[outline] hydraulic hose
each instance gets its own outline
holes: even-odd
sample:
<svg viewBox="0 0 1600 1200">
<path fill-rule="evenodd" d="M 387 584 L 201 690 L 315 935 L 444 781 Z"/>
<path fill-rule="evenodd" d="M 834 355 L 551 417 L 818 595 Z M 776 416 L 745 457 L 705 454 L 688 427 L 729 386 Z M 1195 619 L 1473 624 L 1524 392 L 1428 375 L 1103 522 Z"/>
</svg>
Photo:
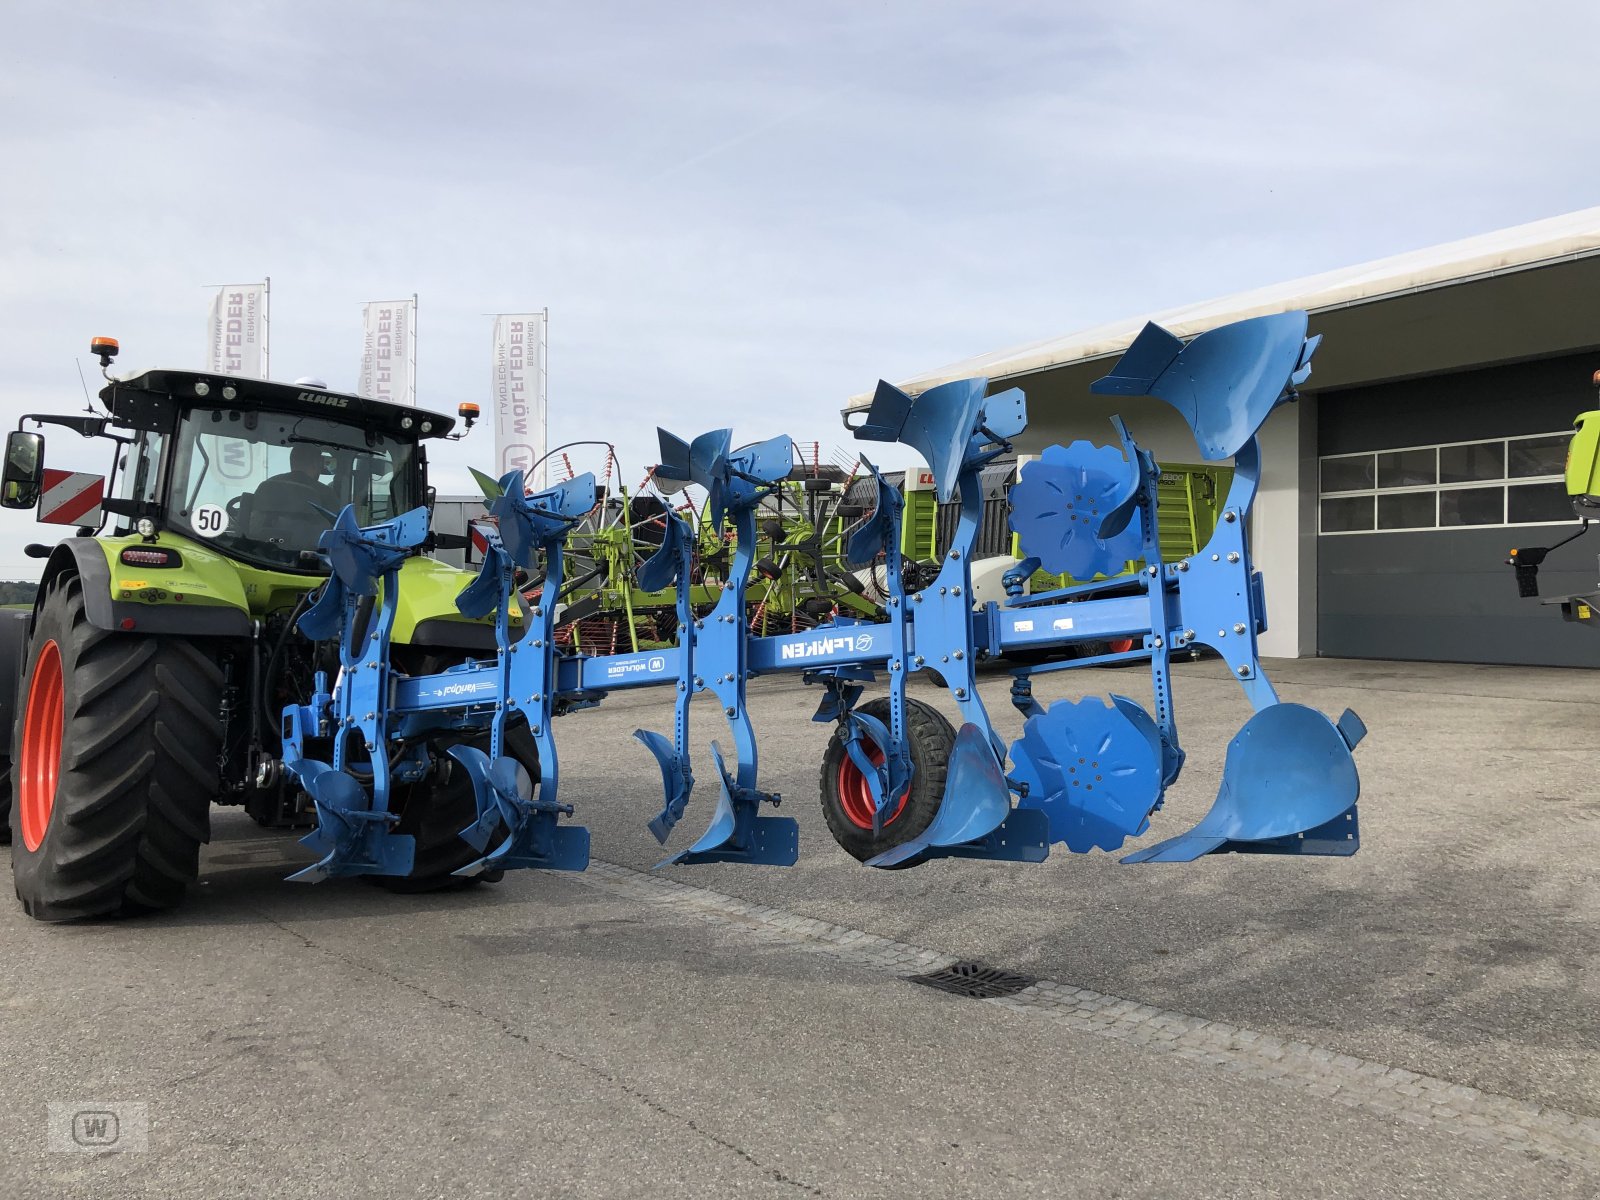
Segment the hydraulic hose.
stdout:
<svg viewBox="0 0 1600 1200">
<path fill-rule="evenodd" d="M 270 711 L 270 698 L 271 686 L 289 636 L 294 632 L 298 619 L 322 589 L 320 587 L 307 592 L 296 605 L 275 642 L 261 675 L 256 706 L 257 733 L 259 738 L 263 724 L 262 715 Z M 282 747 L 282 739 L 278 720 L 270 721 L 272 743 L 279 751 Z"/>
</svg>

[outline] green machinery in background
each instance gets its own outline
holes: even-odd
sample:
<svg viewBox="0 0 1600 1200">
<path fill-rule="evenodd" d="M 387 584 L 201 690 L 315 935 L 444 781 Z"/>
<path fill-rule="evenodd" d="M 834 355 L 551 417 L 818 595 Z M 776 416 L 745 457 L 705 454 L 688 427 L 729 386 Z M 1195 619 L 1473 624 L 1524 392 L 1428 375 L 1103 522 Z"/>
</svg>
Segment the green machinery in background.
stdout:
<svg viewBox="0 0 1600 1200">
<path fill-rule="evenodd" d="M 691 604 L 697 612 L 713 608 L 727 580 L 733 546 L 731 528 L 715 528 L 705 514 L 704 499 L 684 492 L 662 493 L 650 478 L 635 492 L 613 484 L 608 470 L 594 509 L 571 536 L 558 637 L 562 645 L 601 655 L 674 645 L 677 623 L 675 590 L 648 592 L 636 586 L 636 568 L 658 549 L 670 510 L 690 517 L 697 533 L 691 582 Z M 876 481 L 858 467 L 820 462 L 814 454 L 812 463 L 799 463 L 759 512 L 757 553 L 746 618 L 755 636 L 797 632 L 842 614 L 875 620 L 890 590 L 883 561 L 858 571 L 846 568 L 843 551 L 847 532 L 876 504 Z M 1193 554 L 1211 538 L 1232 477 L 1231 466 L 1168 464 L 1162 467 L 1158 489 L 1159 538 L 1164 558 L 1173 561 Z M 905 505 L 900 548 L 909 587 L 934 576 L 955 524 L 959 504 L 939 504 L 926 470 L 907 472 L 901 485 Z M 980 558 L 1021 557 L 1009 528 L 1008 489 L 1018 478 L 1015 460 L 986 468 L 984 518 L 977 549 Z M 1033 575 L 1031 591 L 1042 591 L 1088 581 L 1041 571 Z M 1123 573 L 1131 576 L 1143 567 L 1142 560 L 1128 560 Z M 527 591 L 530 599 L 541 594 L 537 582 Z"/>
<path fill-rule="evenodd" d="M 757 553 L 749 589 L 748 624 L 755 637 L 798 632 L 831 619 L 837 613 L 871 619 L 882 613 L 880 603 L 868 597 L 866 585 L 845 564 L 845 535 L 868 509 L 848 501 L 859 470 L 815 463 L 797 466 L 757 511 Z M 699 510 L 697 568 L 701 587 L 711 590 L 706 602 L 713 604 L 728 581 L 735 541 L 732 525 L 712 523 L 703 504 Z"/>
<path fill-rule="evenodd" d="M 558 639 L 562 645 L 592 653 L 608 654 L 674 645 L 677 634 L 676 589 L 648 592 L 637 585 L 637 568 L 658 549 L 671 512 L 689 517 L 697 533 L 690 581 L 692 609 L 699 614 L 714 607 L 728 579 L 733 550 L 732 529 L 712 524 L 703 496 L 660 489 L 650 477 L 634 492 L 609 485 L 610 470 L 593 510 L 571 536 L 567 552 L 568 582 L 563 586 Z M 789 478 L 764 500 L 758 515 L 757 559 L 749 590 L 747 618 L 755 636 L 800 632 L 841 613 L 871 619 L 880 613 L 880 605 L 866 596 L 867 586 L 843 565 L 844 534 L 867 509 L 848 500 L 857 471 L 812 458 L 813 462 L 796 464 Z M 528 596 L 541 594 L 536 582 Z"/>
</svg>

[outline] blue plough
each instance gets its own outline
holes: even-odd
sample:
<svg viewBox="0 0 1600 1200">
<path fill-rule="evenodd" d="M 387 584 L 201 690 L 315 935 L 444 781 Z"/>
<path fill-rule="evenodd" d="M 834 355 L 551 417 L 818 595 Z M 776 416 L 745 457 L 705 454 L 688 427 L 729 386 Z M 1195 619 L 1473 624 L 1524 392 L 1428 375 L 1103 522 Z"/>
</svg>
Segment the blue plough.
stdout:
<svg viewBox="0 0 1600 1200">
<path fill-rule="evenodd" d="M 836 723 L 845 761 L 858 786 L 855 822 L 871 844 L 867 865 L 892 868 L 950 856 L 1041 862 L 1052 844 L 1114 852 L 1143 833 L 1184 764 L 1172 699 L 1169 655 L 1204 645 L 1218 654 L 1256 710 L 1228 747 L 1221 789 L 1209 813 L 1190 831 L 1126 855 L 1127 863 L 1188 861 L 1212 852 L 1348 855 L 1357 850 L 1359 781 L 1352 753 L 1366 729 L 1348 709 L 1338 720 L 1278 698 L 1257 657 L 1257 634 L 1265 628 L 1262 579 L 1252 566 L 1245 527 L 1260 481 L 1259 427 L 1308 375 L 1318 339 L 1307 339 L 1304 312 L 1239 321 L 1186 343 L 1150 324 L 1093 391 L 1164 399 L 1185 418 L 1205 459 L 1233 459 L 1234 479 L 1210 545 L 1188 560 L 1163 562 L 1156 532 L 1158 466 L 1116 418 L 1119 447 L 1053 446 L 1024 467 L 1011 495 L 1011 522 L 1025 557 L 1006 577 L 1007 603 L 972 604 L 971 560 L 983 510 L 979 474 L 1027 425 L 1022 391 L 989 392 L 986 379 L 958 380 L 913 397 L 882 382 L 854 436 L 912 446 L 929 464 L 941 502 L 959 497 L 959 522 L 934 582 L 908 591 L 899 561 L 901 497 L 877 472 L 878 505 L 848 536 L 848 556 L 858 564 L 886 558 L 886 620 L 866 623 L 842 617 L 809 632 L 754 638 L 746 627 L 746 590 L 755 560 L 757 509 L 789 474 L 793 450 L 786 436 L 736 450 L 726 429 L 686 442 L 662 431 L 660 481 L 705 488 L 713 521 L 732 525 L 736 543 L 728 583 L 711 612 L 694 612 L 688 585 L 694 530 L 675 513 L 637 582 L 646 592 L 677 586 L 678 640 L 673 649 L 596 656 L 560 652 L 554 639 L 566 536 L 595 502 L 591 475 L 528 495 L 520 471 L 500 479 L 482 572 L 457 600 L 464 616 L 494 616 L 497 655 L 427 675 L 406 675 L 389 662 L 400 564 L 426 537 L 424 510 L 361 529 L 347 509 L 321 541 L 333 577 L 300 625 L 310 638 L 339 638 L 341 670 L 333 687 L 319 674 L 313 697 L 284 711 L 285 763 L 312 797 L 320 823 L 305 841 L 323 856 L 293 878 L 411 874 L 416 849 L 391 808 L 394 787 L 461 769 L 471 781 L 477 816 L 458 836 L 477 853 L 453 873 L 466 876 L 516 867 L 583 870 L 590 838 L 559 799 L 554 718 L 619 691 L 658 685 L 676 690 L 673 733 L 636 732 L 661 769 L 664 805 L 647 827 L 664 844 L 691 803 L 690 703 L 702 691 L 717 698 L 732 737 L 732 763 L 714 741 L 717 799 L 706 833 L 665 861 L 794 864 L 800 851 L 797 821 L 773 813 L 781 797 L 759 787 L 757 743 L 745 698 L 749 678 L 795 672 L 824 691 L 815 720 Z M 915 781 L 918 751 L 906 683 L 917 671 L 935 672 L 961 716 L 945 754 L 943 799 L 917 830 L 894 823 Z M 1007 748 L 995 731 L 977 689 L 980 660 L 1129 638 L 1132 650 L 1012 668 L 1011 702 L 1026 716 L 1022 737 Z M 1031 680 L 1041 672 L 1132 660 L 1149 662 L 1151 708 L 1124 695 L 1039 704 Z M 1129 558 L 1143 558 L 1144 572 L 1026 596 L 1024 583 L 1039 567 L 1088 579 L 1115 574 Z M 508 723 L 520 716 L 537 748 L 537 770 L 507 750 Z M 524 601 L 517 574 L 543 571 L 543 602 Z M 887 705 L 860 703 L 867 684 L 887 678 Z M 306 754 L 332 741 L 331 762 Z"/>
</svg>

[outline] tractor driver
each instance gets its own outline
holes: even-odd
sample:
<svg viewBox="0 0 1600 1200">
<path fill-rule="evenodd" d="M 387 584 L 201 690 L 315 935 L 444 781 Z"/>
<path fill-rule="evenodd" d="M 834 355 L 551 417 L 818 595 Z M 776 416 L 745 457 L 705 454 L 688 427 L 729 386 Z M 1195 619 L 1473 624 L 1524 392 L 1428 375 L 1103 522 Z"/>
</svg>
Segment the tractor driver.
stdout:
<svg viewBox="0 0 1600 1200">
<path fill-rule="evenodd" d="M 275 542 L 293 550 L 314 549 L 321 533 L 330 526 L 332 520 L 317 509 L 335 514 L 342 505 L 333 487 L 321 482 L 321 477 L 332 472 L 324 449 L 316 444 L 301 442 L 291 445 L 290 471 L 266 478 L 255 490 L 249 511 L 250 536 L 258 540 Z"/>
</svg>

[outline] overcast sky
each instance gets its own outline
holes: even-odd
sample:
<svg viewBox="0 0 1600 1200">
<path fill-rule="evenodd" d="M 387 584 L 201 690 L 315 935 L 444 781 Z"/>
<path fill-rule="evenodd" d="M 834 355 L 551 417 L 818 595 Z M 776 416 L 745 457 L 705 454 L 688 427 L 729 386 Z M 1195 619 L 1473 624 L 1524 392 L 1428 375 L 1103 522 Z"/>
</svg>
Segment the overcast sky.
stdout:
<svg viewBox="0 0 1600 1200">
<path fill-rule="evenodd" d="M 120 337 L 123 367 L 201 365 L 210 284 L 272 278 L 272 375 L 355 386 L 364 301 L 419 294 L 419 403 L 446 410 L 489 393 L 489 312 L 551 310 L 551 439 L 614 438 L 630 476 L 642 476 L 660 423 L 687 436 L 726 423 L 742 442 L 779 433 L 843 444 L 837 410 L 848 395 L 976 353 L 1600 204 L 1600 8 L 1590 0 L 1526 5 L 1178 3 L 582 3 L 121 3 L 0 0 L 0 399 L 6 415 L 80 408 L 91 335 Z M 0 518 L 0 578 L 37 577 L 19 546 L 66 532 L 8 512 Z M 466 464 L 490 464 L 491 436 L 486 429 L 441 455 L 440 491 L 467 490 Z M 75 434 L 49 433 L 50 461 L 86 468 Z"/>
</svg>

